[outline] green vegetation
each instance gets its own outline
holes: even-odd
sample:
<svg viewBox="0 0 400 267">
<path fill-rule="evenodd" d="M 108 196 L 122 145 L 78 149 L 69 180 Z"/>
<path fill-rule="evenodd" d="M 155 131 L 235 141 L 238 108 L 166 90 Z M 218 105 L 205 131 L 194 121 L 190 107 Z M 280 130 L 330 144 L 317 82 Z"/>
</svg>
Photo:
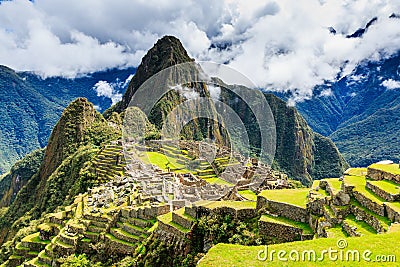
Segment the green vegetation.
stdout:
<svg viewBox="0 0 400 267">
<path fill-rule="evenodd" d="M 315 180 L 312 185 L 311 188 L 313 193 L 317 193 L 319 198 L 323 198 L 329 196 L 328 192 L 326 190 L 319 187 L 320 181 L 321 180 Z M 317 189 L 318 187 L 318 191 Z"/>
<path fill-rule="evenodd" d="M 114 81 L 118 79 L 124 80 L 135 71 L 132 67 L 124 70 L 114 69 L 82 76 L 74 79 L 59 77 L 44 78 L 33 73 L 29 72 L 17 72 L 4 66 L 0 66 L 0 91 L 3 92 L 0 99 L 0 121 L 2 122 L 0 132 L 0 175 L 7 173 L 12 165 L 18 160 L 23 158 L 27 154 L 35 150 L 46 146 L 51 132 L 61 115 L 63 110 L 67 107 L 70 102 L 79 97 L 86 97 L 97 106 L 104 110 L 111 105 L 111 100 L 107 98 L 97 96 L 97 92 L 93 88 L 94 84 L 101 80 Z M 126 88 L 118 88 L 119 91 Z"/>
<path fill-rule="evenodd" d="M 380 205 L 382 205 L 385 201 L 385 200 L 376 195 L 364 186 L 366 186 L 366 178 L 363 176 L 353 176 L 345 175 L 344 178 L 344 182 L 346 186 L 350 185 L 354 186 L 354 190 L 360 193 L 372 201 Z"/>
<path fill-rule="evenodd" d="M 157 166 L 161 169 L 165 171 L 169 171 L 167 170 L 173 171 L 179 173 L 187 173 L 191 171 L 187 170 L 183 164 L 178 163 L 176 158 L 170 157 L 160 152 L 146 151 L 147 152 L 143 152 L 141 156 L 140 154 L 140 159 L 144 162 L 149 164 L 150 163 Z"/>
<path fill-rule="evenodd" d="M 384 204 L 388 206 L 397 212 L 400 213 L 400 203 L 398 202 L 387 202 Z"/>
<path fill-rule="evenodd" d="M 38 149 L 29 154 L 22 159 L 15 163 L 15 164 L 8 173 L 0 177 L 0 207 L 9 206 L 14 200 L 20 188 L 22 188 L 34 174 L 38 172 L 39 168 L 44 156 L 44 149 Z"/>
<path fill-rule="evenodd" d="M 232 243 L 246 245 L 255 245 L 267 242 L 271 242 L 258 234 L 258 217 L 252 218 L 248 218 L 243 221 L 234 220 L 231 215 L 218 214 L 210 215 L 201 217 L 198 221 L 195 237 L 196 239 L 192 242 L 198 242 L 194 245 L 200 245 L 201 248 L 205 236 L 209 237 L 211 242 L 214 244 L 223 243 Z M 198 252 L 202 252 L 200 249 Z"/>
<path fill-rule="evenodd" d="M 400 168 L 399 164 L 373 164 L 368 167 L 370 168 L 380 170 L 390 173 L 400 175 Z"/>
<path fill-rule="evenodd" d="M 338 239 L 347 238 L 348 236 L 348 235 L 343 229 L 341 226 L 335 226 L 337 227 L 328 228 L 326 229 L 327 237 L 329 238 L 333 238 L 337 240 Z"/>
<path fill-rule="evenodd" d="M 39 237 L 39 232 L 32 234 L 23 238 L 22 241 L 23 242 L 40 243 L 45 244 L 49 244 L 50 242 L 50 240 L 41 240 Z"/>
<path fill-rule="evenodd" d="M 247 199 L 252 201 L 256 201 L 257 199 L 257 194 L 251 190 L 242 190 L 238 192 L 238 193 Z"/>
<path fill-rule="evenodd" d="M 400 185 L 388 180 L 372 181 L 372 180 L 367 182 L 379 188 L 388 193 L 393 194 L 400 194 Z"/>
<path fill-rule="evenodd" d="M 186 228 L 172 221 L 172 212 L 170 212 L 163 215 L 157 216 L 158 220 L 165 224 L 171 225 L 172 226 L 178 230 L 184 233 L 187 233 L 191 230 Z"/>
<path fill-rule="evenodd" d="M 400 57 L 398 53 L 381 61 L 367 61 L 356 68 L 353 73 L 330 85 L 332 92 L 330 97 L 317 97 L 326 86 L 319 86 L 314 89 L 315 97 L 309 100 L 297 104 L 296 107 L 315 131 L 332 139 L 348 162 L 353 166 L 366 166 L 379 161 L 389 159 L 397 163 L 400 159 L 399 135 L 400 127 L 397 119 L 400 117 L 400 109 L 398 104 L 399 92 L 395 90 L 386 90 L 382 85 L 382 79 L 398 77 L 398 64 Z M 354 76 L 366 78 L 353 83 Z"/>
<path fill-rule="evenodd" d="M 30 178 L 26 185 L 20 191 L 15 200 L 4 215 L 0 219 L 0 224 L 1 228 L 8 228 L 18 219 L 18 223 L 13 225 L 14 231 L 22 227 L 27 226 L 26 222 L 33 218 L 39 218 L 42 212 L 50 212 L 60 205 L 67 205 L 71 203 L 76 195 L 80 193 L 84 193 L 87 189 L 96 179 L 90 171 L 90 162 L 96 154 L 98 148 L 101 144 L 106 143 L 119 137 L 120 133 L 119 129 L 111 126 L 108 123 L 94 108 L 92 104 L 85 99 L 80 98 L 73 102 L 64 111 L 61 118 L 52 132 L 40 170 Z"/>
<path fill-rule="evenodd" d="M 289 259 L 289 255 L 290 251 L 295 250 L 299 252 L 301 257 L 301 253 L 313 249 L 316 253 L 318 259 L 321 255 L 322 251 L 330 248 L 337 249 L 337 239 L 331 238 L 322 238 L 308 241 L 302 241 L 272 245 L 268 245 L 268 257 L 273 249 L 276 251 L 272 262 L 270 257 L 265 261 L 260 261 L 257 256 L 260 250 L 265 250 L 265 246 L 246 246 L 231 244 L 219 244 L 210 249 L 206 256 L 200 262 L 198 266 L 203 267 L 254 266 L 254 267 L 263 266 L 298 266 L 303 263 L 306 266 L 360 266 L 361 263 L 364 266 L 376 266 L 378 262 L 369 262 L 363 261 L 360 254 L 361 262 L 355 261 L 331 261 L 326 253 L 322 261 L 289 261 L 283 262 L 278 260 L 277 256 L 277 252 L 281 250 L 287 251 L 284 257 Z M 373 253 L 370 258 L 374 260 L 377 255 L 394 255 L 397 261 L 400 257 L 400 252 L 397 247 L 400 233 L 391 233 L 393 234 L 372 235 L 368 235 L 361 237 L 350 237 L 345 239 L 348 244 L 344 251 L 357 250 L 362 254 L 365 250 L 369 250 Z M 393 266 L 394 262 L 381 263 L 378 266 Z M 352 259 L 350 254 L 349 259 Z M 308 259 L 306 254 L 306 260 Z"/>
<path fill-rule="evenodd" d="M 304 188 L 302 189 L 293 189 L 271 190 L 265 190 L 260 193 L 259 196 L 265 197 L 267 199 L 273 201 L 281 202 L 300 207 L 305 208 L 308 201 L 309 188 Z"/>
<path fill-rule="evenodd" d="M 99 267 L 103 265 L 99 262 L 95 263 L 92 262 L 88 259 L 87 258 L 86 254 L 82 254 L 78 255 L 75 254 L 68 256 L 61 265 L 61 267 L 90 267 L 94 266 L 95 267 Z"/>
<path fill-rule="evenodd" d="M 313 234 L 313 232 L 310 226 L 306 223 L 297 222 L 283 217 L 277 217 L 269 215 L 262 215 L 260 219 L 262 221 L 269 222 L 273 223 L 280 224 L 297 228 L 302 229 L 304 234 Z"/>
<path fill-rule="evenodd" d="M 337 178 L 332 178 L 328 179 L 325 179 L 327 182 L 329 186 L 332 190 L 334 195 L 338 193 L 341 189 L 342 181 Z"/>
<path fill-rule="evenodd" d="M 377 233 L 376 230 L 366 223 L 367 222 L 356 220 L 356 219 L 354 215 L 348 215 L 344 221 L 345 222 L 352 227 L 356 227 L 357 228 L 356 231 L 362 235 L 366 235 L 375 234 Z"/>
<path fill-rule="evenodd" d="M 212 209 L 222 207 L 227 207 L 235 209 L 249 209 L 247 208 L 255 209 L 256 207 L 256 202 L 252 201 L 200 201 L 202 202 L 198 202 L 195 204 L 202 206 Z"/>
</svg>

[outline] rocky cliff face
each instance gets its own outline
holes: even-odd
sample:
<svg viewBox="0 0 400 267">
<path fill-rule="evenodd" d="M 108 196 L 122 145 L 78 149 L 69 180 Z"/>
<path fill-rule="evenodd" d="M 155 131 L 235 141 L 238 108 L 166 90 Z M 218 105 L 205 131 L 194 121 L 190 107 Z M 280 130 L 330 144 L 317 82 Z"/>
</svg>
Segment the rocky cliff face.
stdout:
<svg viewBox="0 0 400 267">
<path fill-rule="evenodd" d="M 190 58 L 181 43 L 176 37 L 170 36 L 166 36 L 156 42 L 155 44 L 144 57 L 129 85 L 121 101 L 114 107 L 114 111 L 121 112 L 127 108 L 136 90 L 148 79 L 155 74 L 162 70 L 178 64 L 195 61 Z"/>
</svg>

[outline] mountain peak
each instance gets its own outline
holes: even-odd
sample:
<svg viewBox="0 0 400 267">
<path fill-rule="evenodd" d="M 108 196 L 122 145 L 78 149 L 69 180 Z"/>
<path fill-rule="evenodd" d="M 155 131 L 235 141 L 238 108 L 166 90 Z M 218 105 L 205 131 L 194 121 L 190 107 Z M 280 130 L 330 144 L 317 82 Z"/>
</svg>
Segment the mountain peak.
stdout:
<svg viewBox="0 0 400 267">
<path fill-rule="evenodd" d="M 85 98 L 78 98 L 70 104 L 63 112 L 60 119 L 54 128 L 49 140 L 44 159 L 44 163 L 41 169 L 41 177 L 47 178 L 66 157 L 74 152 L 84 138 L 86 128 L 90 126 L 94 121 L 99 119 L 99 115 L 94 108 L 94 106 Z"/>
<path fill-rule="evenodd" d="M 164 36 L 156 42 L 143 58 L 141 63 L 139 66 L 135 75 L 132 79 L 122 99 L 115 108 L 115 111 L 120 112 L 127 108 L 133 95 L 140 86 L 148 79 L 155 74 L 162 70 L 177 64 L 194 61 L 194 59 L 190 58 L 179 39 L 173 36 Z"/>
</svg>

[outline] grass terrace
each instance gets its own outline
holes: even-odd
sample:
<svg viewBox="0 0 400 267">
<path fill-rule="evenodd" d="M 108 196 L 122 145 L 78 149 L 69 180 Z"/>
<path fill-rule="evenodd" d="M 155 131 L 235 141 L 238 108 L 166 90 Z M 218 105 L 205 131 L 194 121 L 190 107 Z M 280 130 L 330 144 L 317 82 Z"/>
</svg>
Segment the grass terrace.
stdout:
<svg viewBox="0 0 400 267">
<path fill-rule="evenodd" d="M 106 233 L 105 236 L 112 241 L 123 244 L 128 246 L 135 247 L 136 247 L 136 244 L 128 242 L 124 240 L 119 239 L 112 235 L 113 234 Z"/>
<path fill-rule="evenodd" d="M 400 169 L 399 164 L 373 164 L 368 167 L 369 168 L 370 168 L 383 171 L 397 175 L 400 175 Z"/>
<path fill-rule="evenodd" d="M 308 201 L 309 188 L 303 188 L 301 189 L 292 189 L 270 190 L 265 190 L 263 191 L 258 195 L 266 198 L 272 201 L 284 203 L 296 206 L 303 208 L 306 208 L 306 205 Z"/>
<path fill-rule="evenodd" d="M 367 175 L 367 168 L 350 168 L 345 171 L 346 176 L 347 175 L 356 176 L 363 176 Z"/>
<path fill-rule="evenodd" d="M 342 181 L 337 178 L 328 178 L 330 179 L 325 179 L 324 178 L 325 182 L 326 180 L 329 186 L 332 190 L 334 195 L 336 195 L 341 189 Z"/>
<path fill-rule="evenodd" d="M 269 215 L 262 215 L 260 219 L 262 221 L 269 222 L 273 223 L 280 224 L 297 228 L 302 229 L 304 234 L 313 234 L 313 232 L 310 226 L 306 223 L 297 222 L 283 217 L 277 217 Z"/>
<path fill-rule="evenodd" d="M 169 166 L 170 170 L 178 173 L 187 173 L 191 171 L 187 170 L 183 164 L 178 163 L 176 158 L 170 157 L 163 154 L 164 153 L 149 151 L 148 151 L 141 153 L 140 158 L 144 163 L 148 164 L 152 164 L 157 166 L 161 169 L 168 172 L 168 168 Z"/>
<path fill-rule="evenodd" d="M 345 185 L 350 185 L 354 186 L 354 190 L 360 193 L 369 199 L 378 204 L 381 205 L 385 202 L 385 200 L 376 195 L 368 189 L 366 187 L 366 178 L 363 176 L 350 176 L 346 175 L 345 177 L 344 175 L 344 181 Z"/>
<path fill-rule="evenodd" d="M 397 212 L 400 213 L 400 203 L 398 202 L 386 202 L 385 205 L 388 206 Z"/>
<path fill-rule="evenodd" d="M 254 201 L 200 201 L 195 203 L 198 206 L 203 206 L 208 208 L 211 209 L 223 207 L 227 207 L 235 209 L 255 209 L 256 207 L 256 202 Z"/>
<path fill-rule="evenodd" d="M 38 232 L 34 233 L 25 237 L 20 241 L 24 242 L 37 243 L 45 244 L 49 244 L 50 242 L 50 240 L 41 240 L 39 236 L 39 234 L 41 233 Z"/>
<path fill-rule="evenodd" d="M 392 194 L 400 194 L 400 185 L 394 182 L 387 180 L 380 180 L 378 181 L 369 181 L 369 183 L 375 186 L 376 186 L 386 192 Z"/>
<path fill-rule="evenodd" d="M 332 238 L 339 239 L 348 237 L 348 234 L 343 230 L 341 226 L 336 226 L 338 227 L 328 228 L 326 230 L 327 236 L 328 238 Z"/>
<path fill-rule="evenodd" d="M 239 193 L 239 194 L 249 200 L 253 201 L 257 201 L 257 194 L 251 190 L 242 190 L 237 192 Z"/>
<path fill-rule="evenodd" d="M 350 214 L 352 215 L 348 215 L 344 221 L 344 222 L 348 223 L 350 226 L 354 226 L 358 228 L 357 229 L 356 231 L 361 234 L 364 235 L 376 234 L 377 233 L 376 230 L 366 223 L 367 222 L 357 220 L 354 215 Z"/>
<path fill-rule="evenodd" d="M 259 250 L 265 251 L 266 246 L 245 246 L 233 244 L 218 244 L 210 249 L 204 258 L 199 263 L 198 267 L 227 267 L 250 266 L 254 267 L 275 266 L 325 266 L 323 267 L 338 266 L 354 267 L 359 266 L 397 266 L 395 262 L 400 260 L 400 251 L 398 248 L 398 241 L 400 238 L 400 233 L 396 233 L 377 235 L 369 235 L 361 237 L 349 237 L 345 239 L 348 245 L 343 251 L 345 252 L 344 257 L 335 261 L 331 260 L 326 253 L 322 259 L 322 251 L 330 248 L 334 249 L 338 249 L 337 242 L 338 240 L 334 238 L 323 238 L 306 241 L 301 241 L 271 245 L 267 249 L 268 257 L 274 249 L 273 260 L 269 256 L 264 262 L 258 259 Z M 311 250 L 315 251 L 316 255 L 316 259 L 314 262 L 312 256 L 310 262 L 306 253 L 305 260 L 302 260 L 302 252 Z M 294 261 L 289 259 L 289 254 L 293 249 L 300 253 L 300 261 Z M 377 255 L 391 256 L 391 262 L 384 263 L 375 261 Z M 354 250 L 358 250 L 360 254 L 360 261 L 352 260 L 351 254 L 345 253 Z M 370 262 L 363 260 L 362 253 L 366 250 L 371 250 Z M 277 254 L 282 249 L 286 254 L 282 257 L 287 258 L 287 261 L 278 261 Z M 346 261 L 346 255 L 349 255 L 349 261 Z M 322 261 L 316 261 L 321 257 Z"/>
<path fill-rule="evenodd" d="M 165 224 L 171 225 L 172 226 L 178 230 L 184 233 L 186 233 L 190 232 L 190 229 L 185 228 L 182 226 L 172 221 L 172 212 L 170 212 L 163 215 L 157 216 L 158 220 Z"/>
<path fill-rule="evenodd" d="M 352 198 L 350 204 L 357 207 L 361 209 L 366 213 L 374 217 L 380 221 L 383 227 L 387 230 L 391 224 L 391 221 L 386 217 L 379 215 L 364 207 L 359 203 L 356 199 Z M 386 202 L 385 204 L 387 204 Z"/>
</svg>

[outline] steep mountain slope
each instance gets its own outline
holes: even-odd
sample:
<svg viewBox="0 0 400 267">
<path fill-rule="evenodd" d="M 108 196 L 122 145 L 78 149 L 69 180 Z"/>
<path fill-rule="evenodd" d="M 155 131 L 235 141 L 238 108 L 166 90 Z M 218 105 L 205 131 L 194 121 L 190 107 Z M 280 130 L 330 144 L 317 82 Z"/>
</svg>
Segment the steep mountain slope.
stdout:
<svg viewBox="0 0 400 267">
<path fill-rule="evenodd" d="M 272 111 L 275 120 L 276 130 L 276 149 L 274 161 L 274 167 L 285 172 L 291 177 L 301 181 L 306 184 L 310 184 L 313 179 L 319 179 L 329 177 L 338 177 L 348 166 L 333 142 L 330 139 L 313 132 L 306 122 L 296 109 L 292 107 L 288 107 L 286 103 L 274 95 L 265 93 L 264 95 Z M 248 115 L 250 113 L 242 101 L 233 96 L 229 91 L 223 91 L 221 101 L 230 105 L 242 119 L 246 125 L 250 125 L 255 119 Z M 251 139 L 258 139 L 257 135 L 251 135 L 257 132 L 257 128 L 251 127 L 248 130 Z M 258 140 L 253 143 L 259 143 Z"/>
<path fill-rule="evenodd" d="M 9 173 L 3 175 L 0 179 L 0 207 L 7 207 L 12 203 L 16 196 L 19 191 L 39 169 L 44 155 L 44 149 L 38 149 L 24 157 L 24 158 L 16 163 L 12 168 Z"/>
<path fill-rule="evenodd" d="M 119 137 L 121 133 L 119 128 L 106 121 L 100 113 L 95 110 L 93 105 L 84 98 L 79 98 L 70 104 L 64 111 L 59 121 L 52 132 L 39 169 L 28 181 L 19 192 L 15 200 L 1 219 L 2 239 L 7 237 L 10 232 L 9 229 L 17 219 L 21 222 L 14 224 L 16 230 L 22 225 L 24 221 L 37 218 L 44 212 L 52 211 L 58 206 L 66 202 L 71 201 L 76 194 L 84 192 L 91 183 L 92 176 L 84 172 L 85 168 L 91 167 L 85 163 L 93 158 L 98 150 L 100 145 L 108 141 L 113 140 Z M 118 115 L 115 114 L 112 118 L 113 122 Z"/>
<path fill-rule="evenodd" d="M 400 68 L 400 54 L 380 62 L 366 62 L 358 67 L 353 73 L 328 87 L 317 88 L 316 96 L 323 90 L 331 88 L 332 95 L 317 97 L 298 104 L 297 108 L 314 130 L 320 133 L 331 137 L 350 164 L 357 166 L 365 166 L 377 161 L 388 159 L 396 161 L 400 160 L 398 145 L 400 141 L 398 133 L 400 129 L 399 117 L 400 101 L 400 88 L 391 88 L 389 83 L 395 83 L 399 80 Z"/>
<path fill-rule="evenodd" d="M 49 78 L 44 79 L 32 73 L 24 72 L 16 72 L 4 66 L 0 66 L 0 119 L 1 123 L 0 132 L 0 174 L 5 173 L 16 161 L 35 149 L 46 146 L 51 131 L 61 114 L 63 109 L 74 99 L 78 97 L 86 97 L 103 111 L 111 105 L 111 100 L 103 96 L 98 96 L 98 92 L 92 88 L 99 81 L 105 81 L 113 85 L 116 93 L 122 94 L 125 89 L 125 81 L 134 71 L 134 69 L 118 70 L 111 70 L 92 74 L 85 77 L 81 77 L 74 79 L 67 79 L 59 77 Z"/>
<path fill-rule="evenodd" d="M 138 68 L 127 89 L 121 101 L 112 109 L 117 112 L 121 112 L 128 107 L 133 95 L 140 86 L 148 79 L 155 74 L 162 70 L 177 64 L 194 61 L 195 60 L 190 58 L 179 40 L 172 36 L 165 36 L 156 43 L 147 53 L 143 58 L 141 63 Z"/>
</svg>

